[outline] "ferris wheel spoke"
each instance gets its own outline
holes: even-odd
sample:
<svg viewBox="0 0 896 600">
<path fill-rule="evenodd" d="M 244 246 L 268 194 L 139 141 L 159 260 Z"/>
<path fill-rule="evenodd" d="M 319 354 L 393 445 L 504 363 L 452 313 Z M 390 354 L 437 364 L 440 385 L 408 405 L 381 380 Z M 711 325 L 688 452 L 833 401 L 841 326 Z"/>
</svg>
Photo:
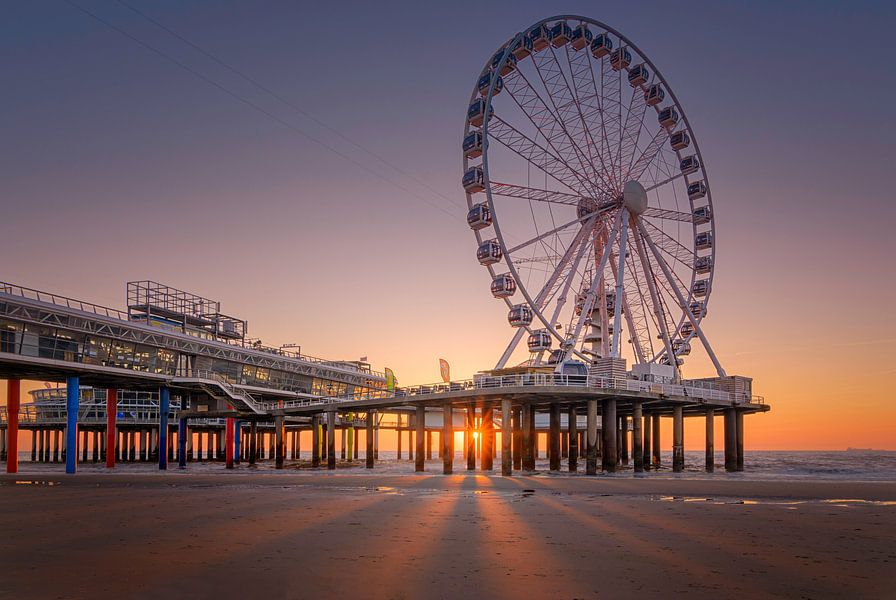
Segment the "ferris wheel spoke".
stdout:
<svg viewBox="0 0 896 600">
<path fill-rule="evenodd" d="M 693 216 L 689 213 L 652 207 L 648 207 L 642 214 L 641 217 L 648 217 L 689 223 L 693 222 Z"/>
<path fill-rule="evenodd" d="M 633 230 L 634 236 L 634 240 L 637 254 L 641 263 L 641 267 L 645 275 L 645 282 L 648 289 L 660 336 L 663 341 L 664 347 L 669 357 L 674 356 L 670 336 L 667 327 L 665 312 L 656 285 L 656 279 L 651 266 L 647 258 L 647 253 L 644 242 L 640 233 L 642 229 L 639 222 Z M 674 361 L 669 361 L 676 375 L 676 381 L 680 377 L 677 363 Z"/>
<path fill-rule="evenodd" d="M 644 219 L 643 223 L 647 230 L 656 235 L 656 242 L 660 249 L 668 255 L 676 260 L 689 269 L 693 267 L 696 256 L 693 251 L 686 247 L 677 240 L 665 233 L 659 227 Z"/>
<path fill-rule="evenodd" d="M 599 285 L 603 277 L 611 251 L 611 247 L 619 232 L 624 215 L 628 211 L 620 210 L 617 215 L 609 235 L 602 249 L 600 261 L 595 269 L 582 306 L 581 313 L 571 335 L 566 342 L 576 345 L 580 334 L 585 323 L 593 309 Z"/>
<path fill-rule="evenodd" d="M 565 48 L 572 83 L 571 87 L 583 126 L 591 159 L 592 166 L 597 169 L 594 159 L 595 154 L 600 164 L 601 169 L 598 174 L 608 186 L 615 190 L 620 189 L 619 182 L 615 180 L 615 175 L 609 167 L 599 143 L 595 141 L 594 132 L 598 130 L 603 131 L 602 123 L 597 123 L 596 118 L 601 115 L 600 101 L 596 86 L 592 87 L 594 83 L 593 69 L 590 54 L 587 47 L 577 52 L 567 44 Z"/>
<path fill-rule="evenodd" d="M 600 188 L 588 175 L 587 159 L 583 162 L 583 156 L 573 140 L 565 130 L 563 122 L 550 108 L 538 92 L 530 83 L 523 73 L 517 70 L 515 76 L 505 80 L 505 89 L 510 96 L 544 138 L 548 147 L 564 162 L 572 166 L 578 177 L 586 186 L 584 193 L 598 195 Z"/>
<path fill-rule="evenodd" d="M 493 195 L 515 198 L 573 206 L 578 206 L 581 202 L 586 201 L 596 202 L 595 200 L 574 194 L 567 193 L 498 182 L 491 182 L 491 190 Z"/>
<path fill-rule="evenodd" d="M 566 136 L 566 141 L 575 149 L 581 164 L 588 169 L 589 178 L 603 193 L 612 194 L 613 188 L 596 167 L 594 157 L 592 153 L 589 133 L 579 104 L 576 100 L 574 92 L 558 59 L 554 48 L 550 47 L 548 52 L 543 52 L 536 55 L 533 64 L 545 90 L 553 111 L 561 125 L 561 129 Z M 582 150 L 584 146 L 587 156 Z"/>
<path fill-rule="evenodd" d="M 666 128 L 662 128 L 656 132 L 648 145 L 635 162 L 625 177 L 630 180 L 638 180 L 647 169 L 653 162 L 662 149 L 664 143 L 668 140 L 670 133 Z"/>
<path fill-rule="evenodd" d="M 582 177 L 579 171 L 562 158 L 550 150 L 542 146 L 497 116 L 494 116 L 495 123 L 488 129 L 488 134 L 508 149 L 539 170 L 545 173 L 561 184 L 583 195 L 587 195 L 591 193 L 590 183 Z"/>
<path fill-rule="evenodd" d="M 629 279 L 626 296 L 627 298 L 632 298 L 636 301 L 628 304 L 628 313 L 631 317 L 632 323 L 633 337 L 636 342 L 636 347 L 641 349 L 642 356 L 647 357 L 645 351 L 649 349 L 650 356 L 655 355 L 653 340 L 650 331 L 649 319 L 653 318 L 647 307 L 647 303 L 644 296 L 643 275 L 637 268 L 637 262 L 634 258 L 634 253 L 629 252 L 627 259 L 629 267 L 629 271 L 632 275 Z M 631 245 L 635 244 L 633 238 Z"/>
<path fill-rule="evenodd" d="M 636 86 L 632 88 L 632 93 L 629 103 L 624 126 L 619 140 L 619 178 L 624 181 L 631 169 L 637 149 L 641 130 L 643 128 L 647 105 L 641 86 Z"/>
<path fill-rule="evenodd" d="M 594 218 L 595 214 L 589 214 L 575 219 L 546 232 L 542 233 L 507 250 L 507 254 L 512 257 L 514 253 L 516 253 L 525 248 L 552 236 L 572 226 L 589 220 Z"/>
<path fill-rule="evenodd" d="M 570 261 L 576 259 L 571 270 L 574 271 L 581 257 L 583 247 L 587 245 L 587 229 L 583 227 L 576 235 L 548 278 L 531 303 L 532 307 L 543 321 L 542 312 L 552 296 L 551 291 L 560 279 Z M 496 368 L 503 368 L 518 345 L 525 331 L 532 331 L 529 327 L 518 329 L 499 361 Z M 543 323 L 559 340 L 560 336 L 554 326 L 555 319 L 548 324 Z"/>
<path fill-rule="evenodd" d="M 655 190 L 663 186 L 673 182 L 679 179 L 685 178 L 685 174 L 680 172 L 676 174 L 668 177 L 650 186 L 645 188 L 645 191 L 648 192 Z"/>
<path fill-rule="evenodd" d="M 622 295 L 621 300 L 627 328 L 631 337 L 636 358 L 639 363 L 645 362 L 641 344 L 635 324 L 635 316 L 629 302 L 628 298 L 630 291 L 630 281 L 636 277 L 632 271 L 627 260 L 628 252 L 623 253 L 620 250 L 621 258 L 619 263 L 625 265 L 622 271 L 614 260 L 611 259 L 610 264 L 617 289 L 622 286 Z M 626 280 L 624 276 L 625 271 L 629 271 L 629 278 Z M 617 302 L 621 299 L 617 298 Z"/>
<path fill-rule="evenodd" d="M 713 363 L 720 377 L 726 377 L 726 373 L 703 332 L 699 322 L 694 316 L 689 306 L 688 302 L 679 288 L 675 285 L 668 265 L 663 258 L 657 247 L 648 232 L 639 221 L 637 226 L 641 234 L 644 238 L 648 246 L 654 255 L 661 269 L 673 286 L 673 290 L 676 298 L 681 308 L 690 322 Z M 675 354 L 669 349 L 668 349 L 670 360 Z"/>
</svg>

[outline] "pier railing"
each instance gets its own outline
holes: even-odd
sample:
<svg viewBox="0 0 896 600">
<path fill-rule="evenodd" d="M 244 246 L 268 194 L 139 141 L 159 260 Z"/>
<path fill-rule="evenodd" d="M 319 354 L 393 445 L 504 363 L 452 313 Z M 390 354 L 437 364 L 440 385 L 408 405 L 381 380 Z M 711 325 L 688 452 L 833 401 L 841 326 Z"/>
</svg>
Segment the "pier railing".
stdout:
<svg viewBox="0 0 896 600">
<path fill-rule="evenodd" d="M 618 391 L 688 397 L 694 399 L 741 403 L 764 403 L 764 397 L 729 392 L 698 385 L 659 383 L 626 378 L 611 378 L 589 375 L 573 375 L 546 373 L 536 373 L 499 376 L 489 376 L 447 383 L 414 386 L 397 390 L 393 393 L 380 392 L 364 396 L 326 397 L 310 399 L 283 400 L 277 403 L 259 403 L 266 410 L 277 408 L 295 408 L 299 407 L 351 403 L 357 401 L 389 398 L 400 399 L 425 395 L 435 395 L 477 389 L 489 389 L 534 386 L 541 387 L 584 388 L 602 392 Z"/>
</svg>

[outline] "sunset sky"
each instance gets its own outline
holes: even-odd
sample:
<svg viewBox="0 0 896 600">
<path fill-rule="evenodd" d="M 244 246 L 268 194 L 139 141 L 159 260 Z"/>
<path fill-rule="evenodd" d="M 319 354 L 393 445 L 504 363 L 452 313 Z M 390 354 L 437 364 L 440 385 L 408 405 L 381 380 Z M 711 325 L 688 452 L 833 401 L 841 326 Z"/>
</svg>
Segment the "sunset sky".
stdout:
<svg viewBox="0 0 896 600">
<path fill-rule="evenodd" d="M 504 304 L 490 297 L 488 275 L 476 260 L 474 239 L 466 224 L 460 146 L 467 101 L 483 62 L 511 35 L 550 14 L 582 14 L 607 23 L 631 38 L 661 69 L 685 108 L 712 178 L 717 237 L 717 272 L 705 330 L 729 374 L 749 375 L 774 410 L 746 420 L 747 449 L 842 449 L 848 446 L 896 449 L 896 317 L 895 236 L 896 88 L 892 34 L 896 5 L 882 2 L 728 2 L 493 2 L 219 3 L 124 1 L 269 89 L 287 105 L 114 0 L 71 0 L 106 23 L 61 0 L 9 4 L 0 23 L 2 245 L 0 280 L 122 308 L 127 280 L 152 279 L 223 301 L 223 311 L 249 320 L 249 333 L 273 345 L 297 342 L 307 354 L 351 360 L 367 355 L 375 368 L 392 367 L 403 384 L 436 381 L 440 356 L 450 362 L 456 380 L 493 366 L 511 335 Z M 696 351 L 684 366 L 686 377 L 713 376 L 712 364 Z M 687 420 L 686 449 L 702 448 L 702 422 Z"/>
</svg>

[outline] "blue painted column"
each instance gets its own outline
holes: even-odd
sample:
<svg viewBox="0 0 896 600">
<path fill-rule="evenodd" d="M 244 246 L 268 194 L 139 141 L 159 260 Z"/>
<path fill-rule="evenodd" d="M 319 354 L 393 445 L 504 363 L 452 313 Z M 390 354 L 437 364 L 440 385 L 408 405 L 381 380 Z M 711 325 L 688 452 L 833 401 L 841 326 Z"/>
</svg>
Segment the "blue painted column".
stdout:
<svg viewBox="0 0 896 600">
<path fill-rule="evenodd" d="M 179 468 L 184 469 L 186 468 L 187 428 L 187 422 L 186 418 L 180 418 L 178 424 L 178 462 Z"/>
<path fill-rule="evenodd" d="M 162 387 L 160 390 L 160 412 L 159 435 L 158 441 L 159 445 L 159 470 L 167 470 L 168 458 L 168 421 L 170 406 L 170 391 L 168 387 Z"/>
<path fill-rule="evenodd" d="M 78 416 L 80 392 L 79 377 L 75 376 L 67 378 L 67 394 L 66 407 L 67 417 L 66 440 L 66 473 L 71 474 L 75 474 L 77 469 L 78 443 Z"/>
<path fill-rule="evenodd" d="M 235 433 L 233 445 L 233 461 L 235 464 L 239 464 L 241 455 L 241 435 L 242 431 L 241 426 L 241 421 L 237 420 L 235 422 Z"/>
</svg>

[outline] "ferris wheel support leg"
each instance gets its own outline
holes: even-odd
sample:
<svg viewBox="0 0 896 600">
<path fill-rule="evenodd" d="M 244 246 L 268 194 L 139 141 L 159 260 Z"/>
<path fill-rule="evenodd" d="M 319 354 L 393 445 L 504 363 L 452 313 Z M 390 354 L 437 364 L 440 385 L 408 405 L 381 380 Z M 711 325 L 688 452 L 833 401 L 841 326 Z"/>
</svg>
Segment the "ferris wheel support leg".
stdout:
<svg viewBox="0 0 896 600">
<path fill-rule="evenodd" d="M 617 403 L 615 398 L 607 398 L 602 401 L 601 417 L 603 445 L 604 451 L 602 454 L 602 470 L 609 472 L 615 472 L 617 468 Z"/>
<path fill-rule="evenodd" d="M 668 356 L 673 357 L 674 355 L 666 324 L 665 318 L 660 301 L 658 292 L 656 288 L 656 283 L 653 278 L 652 269 L 646 255 L 644 247 L 644 242 L 638 232 L 643 229 L 639 221 L 633 230 L 636 248 L 645 278 L 657 320 L 659 330 Z M 678 367 L 677 362 L 670 359 L 670 363 L 674 371 L 674 378 L 676 382 L 680 380 L 680 373 Z"/>
<path fill-rule="evenodd" d="M 714 352 L 709 342 L 691 311 L 689 306 L 681 291 L 676 284 L 668 266 L 656 247 L 653 241 L 640 221 L 637 225 L 640 232 L 650 248 L 663 272 L 670 284 L 680 305 L 685 312 L 689 320 L 707 352 L 717 371 L 719 377 L 726 377 L 726 373 Z M 674 354 L 670 352 L 670 362 L 674 360 Z M 671 351 L 670 347 L 667 351 Z"/>
<path fill-rule="evenodd" d="M 524 333 L 527 331 L 526 328 L 521 327 L 516 330 L 510 343 L 507 347 L 496 365 L 495 369 L 500 369 L 504 367 L 518 345 Z"/>
<path fill-rule="evenodd" d="M 597 399 L 590 399 L 587 401 L 586 448 L 586 475 L 596 475 L 597 471 L 597 446 L 598 442 L 597 435 Z"/>
<path fill-rule="evenodd" d="M 618 265 L 616 279 L 616 291 L 614 303 L 614 324 L 611 355 L 616 358 L 620 357 L 621 335 L 622 300 L 624 292 L 623 285 L 625 270 L 625 261 L 628 232 L 628 225 L 630 218 L 629 213 L 627 209 L 622 209 L 623 216 L 620 233 Z"/>
<path fill-rule="evenodd" d="M 601 259 L 595 271 L 594 276 L 587 294 L 582 308 L 582 312 L 577 322 L 572 334 L 568 339 L 577 340 L 586 319 L 591 312 L 593 306 L 597 288 L 609 258 L 611 246 L 617 235 L 622 224 L 624 211 L 620 211 L 617 215 L 606 244 L 602 253 Z"/>
</svg>

